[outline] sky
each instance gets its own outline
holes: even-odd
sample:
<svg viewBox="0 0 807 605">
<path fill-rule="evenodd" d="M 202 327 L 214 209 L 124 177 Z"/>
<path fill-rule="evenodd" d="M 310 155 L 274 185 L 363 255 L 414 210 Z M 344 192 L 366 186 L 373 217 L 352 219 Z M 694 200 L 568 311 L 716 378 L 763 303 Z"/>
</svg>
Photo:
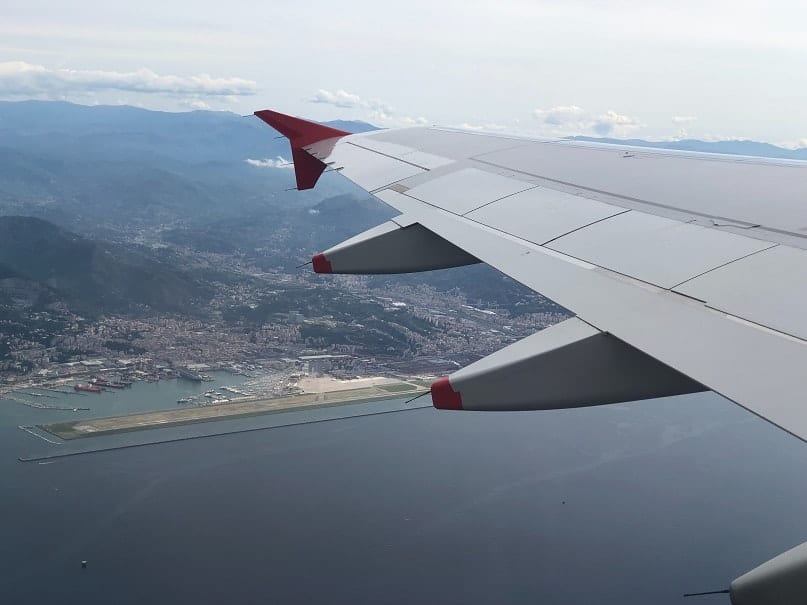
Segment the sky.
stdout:
<svg viewBox="0 0 807 605">
<path fill-rule="evenodd" d="M 287 2 L 150 0 L 127 3 L 92 0 L 8 0 L 0 18 L 0 100 L 61 99 L 86 104 L 126 104 L 171 111 L 198 109 L 225 110 L 245 114 L 265 107 L 317 120 L 358 119 L 389 127 L 430 124 L 548 136 L 586 135 L 654 139 L 700 138 L 708 140 L 745 138 L 793 147 L 807 147 L 807 4 L 799 1 L 621 0 L 376 1 L 360 0 Z"/>
</svg>

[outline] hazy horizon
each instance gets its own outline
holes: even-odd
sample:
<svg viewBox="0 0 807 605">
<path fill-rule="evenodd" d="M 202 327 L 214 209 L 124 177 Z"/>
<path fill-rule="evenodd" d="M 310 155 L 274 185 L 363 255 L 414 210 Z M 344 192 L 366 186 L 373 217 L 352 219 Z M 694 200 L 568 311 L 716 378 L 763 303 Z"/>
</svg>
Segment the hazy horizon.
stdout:
<svg viewBox="0 0 807 605">
<path fill-rule="evenodd" d="M 548 136 L 586 135 L 647 138 L 749 139 L 800 148 L 807 137 L 806 86 L 796 75 L 802 71 L 807 47 L 798 26 L 806 17 L 804 5 L 793 1 L 758 2 L 667 3 L 577 0 L 572 2 L 507 0 L 496 4 L 447 2 L 436 5 L 416 0 L 382 9 L 363 0 L 338 5 L 317 1 L 289 10 L 286 4 L 194 2 L 103 6 L 84 0 L 68 5 L 42 0 L 7 7 L 0 29 L 0 99 L 36 98 L 135 105 L 155 109 L 227 109 L 241 114 L 268 107 L 318 120 L 357 119 L 388 126 L 423 123 L 496 129 Z"/>
</svg>

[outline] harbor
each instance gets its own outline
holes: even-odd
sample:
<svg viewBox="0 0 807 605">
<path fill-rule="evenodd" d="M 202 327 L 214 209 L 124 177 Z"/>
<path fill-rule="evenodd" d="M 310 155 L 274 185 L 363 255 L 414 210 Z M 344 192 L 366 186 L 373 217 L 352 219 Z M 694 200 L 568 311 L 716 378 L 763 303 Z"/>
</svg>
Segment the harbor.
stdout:
<svg viewBox="0 0 807 605">
<path fill-rule="evenodd" d="M 137 380 L 122 388 L 110 388 L 100 387 L 100 392 L 75 391 L 76 380 L 64 381 L 59 384 L 31 385 L 0 394 L 0 406 L 18 420 L 14 425 L 35 426 L 68 420 L 84 419 L 103 416 L 116 416 L 163 410 L 171 410 L 179 408 L 178 400 L 185 399 L 192 401 L 208 400 L 200 397 L 207 389 L 219 390 L 225 386 L 240 390 L 247 378 L 223 371 L 212 371 L 210 375 L 211 381 L 203 383 L 175 378 L 156 380 Z M 82 377 L 80 384 L 91 384 L 92 376 Z M 109 375 L 110 380 L 120 384 L 120 377 Z M 246 387 L 244 391 L 256 395 L 259 391 Z"/>
<path fill-rule="evenodd" d="M 290 368 L 244 376 L 224 371 L 211 371 L 203 381 L 181 378 L 133 382 L 127 386 L 122 376 L 98 374 L 86 377 L 81 385 L 97 386 L 101 392 L 77 390 L 75 381 L 62 384 L 29 386 L 3 395 L 5 404 L 18 409 L 16 426 L 39 442 L 64 451 L 69 441 L 97 436 L 100 443 L 121 434 L 174 427 L 178 431 L 187 425 L 220 421 L 247 422 L 253 417 L 268 416 L 282 412 L 300 412 L 321 410 L 398 398 L 408 399 L 426 391 L 430 381 L 427 377 L 388 377 L 376 376 L 342 379 L 327 375 L 312 375 Z M 123 388 L 108 388 L 108 383 L 121 384 Z"/>
</svg>

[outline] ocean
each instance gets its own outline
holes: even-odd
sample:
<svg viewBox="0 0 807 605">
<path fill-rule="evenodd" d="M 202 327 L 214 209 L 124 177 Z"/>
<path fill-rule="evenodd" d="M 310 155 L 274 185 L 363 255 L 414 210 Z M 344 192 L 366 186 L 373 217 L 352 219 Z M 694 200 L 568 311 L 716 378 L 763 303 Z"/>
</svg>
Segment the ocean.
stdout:
<svg viewBox="0 0 807 605">
<path fill-rule="evenodd" d="M 525 603 L 680 604 L 684 592 L 719 589 L 745 570 L 807 539 L 807 445 L 713 394 L 701 394 L 644 402 L 556 412 L 475 413 L 412 409 L 400 400 L 244 419 L 240 424 L 215 423 L 110 436 L 103 446 L 142 445 L 24 463 L 17 458 L 37 456 L 59 449 L 17 427 L 75 417 L 73 413 L 35 410 L 10 401 L 0 401 L 0 520 L 0 593 L 3 603 L 375 603 Z M 86 398 L 97 416 L 176 406 L 177 390 L 197 386 L 175 381 L 137 386 L 108 404 Z M 185 434 L 196 439 L 146 445 Z M 93 449 L 98 438 L 80 439 L 82 448 Z M 728 603 L 728 598 L 712 597 L 708 603 Z M 261 429 L 216 436 L 216 432 Z"/>
</svg>

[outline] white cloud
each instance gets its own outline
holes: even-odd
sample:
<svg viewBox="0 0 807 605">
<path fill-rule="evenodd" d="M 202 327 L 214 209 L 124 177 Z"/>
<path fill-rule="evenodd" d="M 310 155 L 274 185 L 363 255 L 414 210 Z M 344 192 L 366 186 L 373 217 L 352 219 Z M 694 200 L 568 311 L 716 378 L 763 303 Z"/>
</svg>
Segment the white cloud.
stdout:
<svg viewBox="0 0 807 605">
<path fill-rule="evenodd" d="M 358 95 L 341 89 L 334 91 L 319 89 L 314 95 L 306 100 L 312 103 L 326 104 L 345 109 L 361 110 L 363 117 L 377 124 L 392 127 L 420 126 L 430 124 L 429 120 L 421 116 L 416 117 L 399 115 L 390 105 L 378 99 L 364 99 Z"/>
<path fill-rule="evenodd" d="M 627 136 L 643 126 L 638 119 L 609 110 L 602 114 L 593 114 L 576 105 L 566 105 L 543 109 L 534 109 L 533 116 L 539 121 L 541 134 L 553 136 L 566 136 L 584 134 L 595 134 L 599 136 L 612 136 L 623 137 Z"/>
<path fill-rule="evenodd" d="M 94 70 L 81 70 L 62 68 L 51 69 L 46 66 L 19 61 L 0 62 L 0 97 L 36 96 L 56 97 L 72 93 L 85 93 L 106 90 L 111 90 L 141 93 L 159 93 L 181 95 L 212 96 L 224 97 L 232 95 L 253 95 L 257 93 L 257 82 L 236 77 L 216 78 L 206 74 L 191 76 L 161 75 L 145 68 L 129 72 Z"/>
<path fill-rule="evenodd" d="M 673 116 L 672 119 L 673 124 L 677 126 L 678 128 L 677 138 L 682 139 L 688 137 L 688 128 L 698 119 L 693 116 Z"/>
<path fill-rule="evenodd" d="M 281 156 L 278 156 L 274 159 L 269 158 L 263 159 L 245 159 L 246 163 L 252 166 L 262 168 L 292 168 L 293 164 Z"/>
<path fill-rule="evenodd" d="M 552 126 L 579 127 L 581 130 L 587 128 L 587 113 L 580 107 L 573 105 L 568 106 L 558 106 L 548 109 L 538 109 L 534 110 L 534 116 L 545 124 Z"/>
<path fill-rule="evenodd" d="M 642 124 L 635 118 L 617 113 L 611 110 L 596 118 L 592 127 L 596 133 L 604 136 L 613 134 L 619 136 L 624 136 L 642 126 Z"/>
<path fill-rule="evenodd" d="M 414 117 L 406 116 L 402 116 L 397 118 L 398 123 L 402 126 L 427 126 L 431 123 L 428 119 L 422 116 Z"/>
<path fill-rule="evenodd" d="M 463 122 L 454 126 L 459 129 L 483 132 L 504 132 L 510 130 L 507 126 L 496 123 L 475 123 Z"/>
<path fill-rule="evenodd" d="M 807 148 L 807 138 L 802 138 L 800 139 L 792 140 L 776 143 L 779 146 L 788 149 L 794 150 Z"/>
<path fill-rule="evenodd" d="M 187 107 L 193 110 L 210 110 L 211 106 L 207 103 L 198 98 L 190 98 L 179 101 L 180 105 Z"/>
<path fill-rule="evenodd" d="M 377 99 L 371 99 L 367 100 L 363 99 L 358 95 L 340 89 L 334 92 L 322 89 L 320 89 L 309 99 L 309 102 L 333 105 L 340 108 L 361 108 L 369 111 L 371 115 L 384 119 L 390 118 L 393 113 L 393 109 L 385 103 Z"/>
<path fill-rule="evenodd" d="M 351 108 L 363 106 L 362 100 L 358 95 L 352 94 L 340 89 L 334 92 L 328 91 L 320 88 L 309 100 L 310 102 L 328 104 L 343 108 Z"/>
</svg>

